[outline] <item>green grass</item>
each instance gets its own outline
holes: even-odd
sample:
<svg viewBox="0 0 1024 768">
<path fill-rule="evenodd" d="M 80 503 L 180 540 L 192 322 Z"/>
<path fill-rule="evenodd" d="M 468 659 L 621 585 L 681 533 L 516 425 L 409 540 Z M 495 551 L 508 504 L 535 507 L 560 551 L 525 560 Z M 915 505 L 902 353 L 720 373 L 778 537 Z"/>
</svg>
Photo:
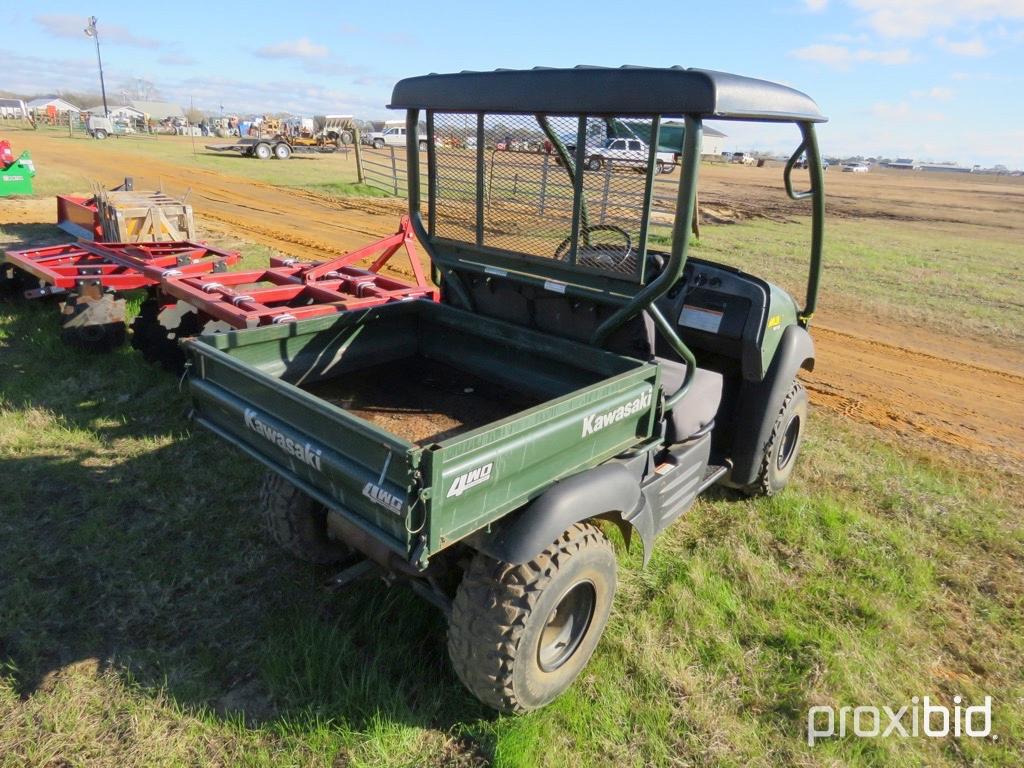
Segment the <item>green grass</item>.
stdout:
<svg viewBox="0 0 1024 768">
<path fill-rule="evenodd" d="M 55 308 L 42 303 L 0 303 L 0 473 L 4 487 L 0 528 L 0 765 L 565 765 L 567 752 L 578 765 L 1018 765 L 1024 757 L 1022 600 L 1024 549 L 1015 479 L 992 474 L 964 474 L 817 412 L 793 487 L 777 499 L 754 501 L 718 495 L 701 501 L 661 539 L 650 566 L 620 547 L 620 586 L 612 622 L 590 667 L 568 694 L 543 711 L 520 717 L 495 717 L 463 691 L 446 662 L 443 617 L 402 588 L 369 583 L 336 596 L 318 586 L 328 572 L 294 562 L 269 544 L 260 527 L 255 495 L 260 468 L 183 418 L 189 404 L 174 381 L 127 348 L 101 360 L 66 349 L 57 341 Z M 810 705 L 902 704 L 917 694 L 948 700 L 957 693 L 973 702 L 991 694 L 998 741 L 845 738 L 806 747 L 803 724 Z"/>
<path fill-rule="evenodd" d="M 228 144 L 233 140 L 213 137 L 195 137 L 194 148 L 191 137 L 155 135 L 151 136 L 132 135 L 107 139 L 112 151 L 137 154 L 142 157 L 169 162 L 182 167 L 224 173 L 278 186 L 316 189 L 323 186 L 337 188 L 324 190 L 333 194 L 378 196 L 380 191 L 357 183 L 357 172 L 354 152 L 310 155 L 295 155 L 287 161 L 261 161 L 234 153 L 219 153 L 205 149 L 206 144 Z M 88 190 L 91 183 L 87 177 L 63 169 L 46 167 L 44 174 L 42 167 L 35 181 L 35 196 L 48 196 L 73 190 Z M 66 130 L 40 128 L 41 134 L 59 141 L 96 144 L 95 140 L 80 134 L 68 136 Z"/>
<path fill-rule="evenodd" d="M 836 306 L 879 319 L 923 326 L 958 334 L 998 337 L 1010 342 L 1024 341 L 1024 301 L 1019 287 L 1024 283 L 1024 265 L 1020 258 L 1021 245 L 1012 234 L 983 228 L 948 228 L 932 223 L 877 221 L 861 219 L 829 219 L 826 225 L 825 267 L 819 306 Z M 741 224 L 702 227 L 702 238 L 694 243 L 691 255 L 732 264 L 780 284 L 801 301 L 805 295 L 809 246 L 808 221 L 786 222 L 756 219 Z"/>
</svg>

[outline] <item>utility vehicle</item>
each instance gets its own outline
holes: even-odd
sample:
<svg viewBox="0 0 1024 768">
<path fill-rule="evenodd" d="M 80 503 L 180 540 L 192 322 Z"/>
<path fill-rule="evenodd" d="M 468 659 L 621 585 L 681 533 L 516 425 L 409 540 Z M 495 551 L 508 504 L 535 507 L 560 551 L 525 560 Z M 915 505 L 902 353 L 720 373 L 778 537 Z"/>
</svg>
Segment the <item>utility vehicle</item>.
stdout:
<svg viewBox="0 0 1024 768">
<path fill-rule="evenodd" d="M 718 482 L 754 494 L 771 494 L 786 486 L 801 446 L 808 406 L 796 373 L 814 365 L 814 347 L 807 329 L 818 291 L 824 219 L 823 179 L 814 125 L 824 119 L 812 99 L 788 87 L 723 73 L 684 68 L 587 68 L 435 74 L 402 80 L 394 88 L 391 107 L 406 110 L 409 214 L 441 291 L 440 301 L 403 301 L 329 317 L 186 340 L 194 419 L 268 467 L 260 502 L 274 538 L 291 553 L 315 563 L 346 563 L 331 583 L 338 585 L 369 574 L 402 579 L 449 616 L 448 650 L 457 677 L 483 702 L 502 711 L 523 711 L 546 705 L 573 681 L 590 658 L 608 621 L 616 585 L 616 557 L 605 532 L 617 526 L 627 543 L 638 538 L 647 562 L 659 533 L 686 511 L 699 493 Z M 810 277 L 802 307 L 776 285 L 732 267 L 688 257 L 704 119 L 794 123 L 800 139 L 782 175 L 789 197 L 810 199 Z M 649 152 L 644 175 L 587 172 L 587 142 L 619 118 L 646 125 Z M 513 181 L 489 176 L 485 136 L 507 133 L 549 140 L 563 162 L 550 167 L 543 155 L 524 154 Z M 685 133 L 676 200 L 664 210 L 654 197 L 659 126 L 664 119 L 684 120 Z M 793 165 L 806 151 L 810 191 L 794 191 Z M 477 135 L 476 148 L 443 140 L 468 128 Z M 426 119 L 426 178 L 421 176 L 419 120 Z M 565 132 L 575 135 L 575 153 L 566 150 Z"/>
</svg>

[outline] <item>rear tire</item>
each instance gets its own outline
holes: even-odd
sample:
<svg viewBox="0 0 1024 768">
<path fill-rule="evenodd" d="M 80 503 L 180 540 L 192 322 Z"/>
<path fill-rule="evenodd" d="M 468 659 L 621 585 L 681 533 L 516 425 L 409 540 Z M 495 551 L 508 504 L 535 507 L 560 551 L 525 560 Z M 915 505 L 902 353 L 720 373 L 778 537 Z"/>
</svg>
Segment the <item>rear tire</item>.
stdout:
<svg viewBox="0 0 1024 768">
<path fill-rule="evenodd" d="M 286 160 L 290 158 L 292 151 L 288 144 L 280 143 L 274 146 L 274 156 L 279 160 Z"/>
<path fill-rule="evenodd" d="M 259 500 L 267 527 L 272 539 L 287 552 L 298 559 L 315 564 L 333 564 L 351 557 L 353 551 L 346 544 L 328 538 L 326 522 L 327 508 L 304 493 L 275 472 L 267 472 L 264 476 L 260 491 Z"/>
<path fill-rule="evenodd" d="M 803 440 L 808 414 L 808 399 L 806 391 L 798 381 L 794 381 L 780 408 L 762 455 L 757 479 L 743 490 L 750 496 L 771 496 L 783 490 L 788 483 L 794 469 Z"/>
<path fill-rule="evenodd" d="M 271 148 L 267 143 L 259 143 L 254 147 L 253 152 L 255 157 L 261 160 L 269 160 L 273 155 Z"/>
<path fill-rule="evenodd" d="M 108 135 L 106 131 L 102 129 L 97 129 L 93 135 L 95 139 L 102 140 L 106 139 Z"/>
<path fill-rule="evenodd" d="M 610 543 L 595 525 L 577 522 L 541 553 L 526 564 L 514 565 L 477 552 L 456 592 L 449 626 L 448 649 L 455 672 L 469 691 L 486 705 L 504 712 L 523 712 L 542 707 L 558 696 L 574 681 L 589 660 L 607 623 L 616 587 L 616 560 Z"/>
</svg>

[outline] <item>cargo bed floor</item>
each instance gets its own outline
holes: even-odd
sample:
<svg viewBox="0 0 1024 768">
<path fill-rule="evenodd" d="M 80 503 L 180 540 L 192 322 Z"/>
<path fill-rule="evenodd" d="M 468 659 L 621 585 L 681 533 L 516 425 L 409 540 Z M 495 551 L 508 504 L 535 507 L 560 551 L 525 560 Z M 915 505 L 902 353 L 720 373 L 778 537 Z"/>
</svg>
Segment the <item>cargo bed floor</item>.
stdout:
<svg viewBox="0 0 1024 768">
<path fill-rule="evenodd" d="M 540 400 L 526 396 L 452 367 L 421 357 L 412 357 L 375 366 L 303 387 L 307 391 L 336 405 L 384 430 L 421 446 L 441 441 L 509 416 L 538 404 Z"/>
</svg>

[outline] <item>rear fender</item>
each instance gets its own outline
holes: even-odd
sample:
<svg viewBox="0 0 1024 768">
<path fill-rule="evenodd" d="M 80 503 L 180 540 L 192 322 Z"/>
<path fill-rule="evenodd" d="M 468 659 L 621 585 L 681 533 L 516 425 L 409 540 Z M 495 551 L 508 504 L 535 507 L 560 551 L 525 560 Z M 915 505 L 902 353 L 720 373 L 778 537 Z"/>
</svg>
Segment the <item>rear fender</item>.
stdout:
<svg viewBox="0 0 1024 768">
<path fill-rule="evenodd" d="M 634 528 L 640 533 L 647 552 L 650 532 L 641 530 L 628 520 L 641 506 L 641 476 L 648 457 L 644 455 L 628 462 L 613 461 L 557 482 L 542 495 L 488 533 L 478 534 L 466 543 L 494 558 L 516 564 L 525 563 L 539 554 L 558 538 L 561 533 L 575 523 L 594 518 L 607 518 L 618 525 L 628 543 Z"/>
<path fill-rule="evenodd" d="M 785 329 L 765 378 L 759 382 L 744 381 L 739 396 L 731 455 L 732 469 L 726 484 L 736 487 L 745 487 L 755 480 L 760 466 L 761 449 L 767 442 L 778 411 L 794 379 L 801 368 L 813 371 L 815 355 L 814 344 L 808 331 L 799 325 L 791 325 Z"/>
</svg>

